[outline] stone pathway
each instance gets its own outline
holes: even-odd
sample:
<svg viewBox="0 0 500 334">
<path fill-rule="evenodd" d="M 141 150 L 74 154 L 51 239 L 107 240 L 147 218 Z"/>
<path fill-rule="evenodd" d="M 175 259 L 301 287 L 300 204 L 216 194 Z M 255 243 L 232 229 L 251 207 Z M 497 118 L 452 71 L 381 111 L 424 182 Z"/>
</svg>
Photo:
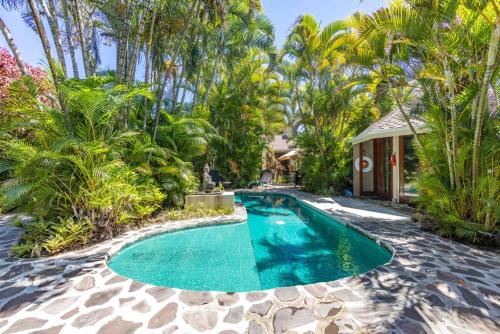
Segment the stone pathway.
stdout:
<svg viewBox="0 0 500 334">
<path fill-rule="evenodd" d="M 150 235 L 191 227 L 220 223 L 221 217 L 153 225 L 140 230 L 128 232 L 114 239 L 86 249 L 50 258 L 23 260 L 10 257 L 8 249 L 19 238 L 19 230 L 11 226 L 12 216 L 0 216 L 0 332 L 5 333 L 196 333 L 200 332 L 225 334 L 244 333 L 467 333 L 500 333 L 500 254 L 481 251 L 421 231 L 405 216 L 390 209 L 364 201 L 344 198 L 329 199 L 306 194 L 293 190 L 278 190 L 295 196 L 310 205 L 326 211 L 337 219 L 381 241 L 395 252 L 391 262 L 359 276 L 326 283 L 246 293 L 195 292 L 153 286 L 134 281 L 115 274 L 106 265 L 107 258 L 125 245 Z M 233 216 L 223 218 L 223 222 L 245 220 L 245 208 L 239 207 Z"/>
</svg>

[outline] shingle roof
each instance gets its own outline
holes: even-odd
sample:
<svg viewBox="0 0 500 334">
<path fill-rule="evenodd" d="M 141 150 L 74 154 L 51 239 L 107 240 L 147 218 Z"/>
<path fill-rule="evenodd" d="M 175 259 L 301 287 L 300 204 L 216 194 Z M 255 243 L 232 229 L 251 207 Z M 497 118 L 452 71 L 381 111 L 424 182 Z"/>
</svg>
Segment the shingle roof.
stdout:
<svg viewBox="0 0 500 334">
<path fill-rule="evenodd" d="M 398 108 L 395 109 L 371 125 L 358 135 L 350 140 L 351 144 L 356 144 L 377 138 L 406 135 L 412 135 L 412 133 Z M 419 97 L 423 95 L 419 89 L 415 89 L 413 101 L 407 104 L 403 107 L 405 113 L 411 115 L 413 110 L 414 111 L 422 108 Z M 423 119 L 412 115 L 410 121 L 418 134 L 429 132 L 430 130 Z M 498 111 L 499 99 L 494 90 L 490 88 L 488 94 L 491 115 L 495 116 Z"/>
<path fill-rule="evenodd" d="M 371 139 L 405 135 L 411 135 L 412 133 L 407 124 L 404 118 L 399 110 L 394 110 L 371 125 L 357 136 L 350 140 L 352 144 L 357 144 Z M 429 131 L 423 119 L 416 117 L 412 117 L 411 122 L 417 133 L 424 133 Z M 409 113 L 408 109 L 404 112 Z"/>
</svg>

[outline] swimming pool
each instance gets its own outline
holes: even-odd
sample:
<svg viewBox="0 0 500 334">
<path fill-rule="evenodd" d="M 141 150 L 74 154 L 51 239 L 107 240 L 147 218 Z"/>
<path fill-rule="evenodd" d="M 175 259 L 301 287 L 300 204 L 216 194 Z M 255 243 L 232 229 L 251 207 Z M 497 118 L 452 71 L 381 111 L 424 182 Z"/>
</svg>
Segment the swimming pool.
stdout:
<svg viewBox="0 0 500 334">
<path fill-rule="evenodd" d="M 349 276 L 360 274 L 389 261 L 392 254 L 386 249 L 367 237 L 337 222 L 325 214 L 289 196 L 284 195 L 239 193 L 236 201 L 244 204 L 248 214 L 247 222 L 199 228 L 168 233 L 148 238 L 125 247 L 110 259 L 109 265 L 116 273 L 150 284 L 192 290 L 228 291 L 235 292 L 254 291 L 282 287 L 330 281 Z"/>
</svg>

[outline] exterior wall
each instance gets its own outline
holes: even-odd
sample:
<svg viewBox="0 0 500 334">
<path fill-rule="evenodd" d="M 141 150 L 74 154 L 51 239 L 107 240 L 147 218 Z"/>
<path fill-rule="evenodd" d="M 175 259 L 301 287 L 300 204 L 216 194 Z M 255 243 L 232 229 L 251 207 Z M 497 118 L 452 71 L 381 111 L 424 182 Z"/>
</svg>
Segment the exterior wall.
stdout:
<svg viewBox="0 0 500 334">
<path fill-rule="evenodd" d="M 371 140 L 353 146 L 353 196 L 360 196 L 364 193 L 372 193 L 374 190 L 374 168 L 373 141 Z M 371 161 L 371 166 L 370 170 L 362 173 L 356 167 L 356 162 L 359 158 L 360 161 L 363 158 L 369 158 Z M 361 150 L 363 151 L 361 154 Z"/>
<path fill-rule="evenodd" d="M 400 167 L 401 161 L 400 156 L 401 158 L 400 145 L 400 136 L 395 136 L 392 138 L 393 142 L 393 147 L 392 151 L 395 156 L 396 165 L 392 167 L 392 201 L 396 203 L 400 201 L 400 182 L 403 182 L 403 180 L 400 180 Z"/>
<path fill-rule="evenodd" d="M 375 192 L 375 164 L 376 160 L 374 154 L 374 144 L 373 140 L 369 140 L 369 141 L 353 145 L 353 196 L 360 196 L 364 194 L 370 194 Z M 403 181 L 402 179 L 401 181 L 402 173 L 400 169 L 401 163 L 401 159 L 403 152 L 400 152 L 401 148 L 399 136 L 392 136 L 392 149 L 391 154 L 395 154 L 396 165 L 391 167 L 392 169 L 391 177 L 392 191 L 392 202 L 400 202 L 400 188 Z M 362 180 L 360 171 L 356 167 L 356 160 L 361 157 L 370 158 L 372 161 L 372 167 L 370 171 L 363 173 Z M 359 151 L 363 149 L 363 154 Z"/>
<path fill-rule="evenodd" d="M 373 140 L 369 140 L 371 141 L 364 142 L 363 145 L 363 157 L 371 159 L 372 163 L 372 167 L 370 171 L 366 172 L 363 173 L 363 192 L 366 193 L 370 193 L 374 191 L 374 155 Z"/>
<path fill-rule="evenodd" d="M 353 147 L 353 167 L 352 165 L 353 171 L 353 196 L 357 197 L 361 195 L 360 192 L 360 175 L 359 171 L 357 171 L 355 164 L 356 160 L 359 158 L 360 154 L 360 144 L 355 144 Z"/>
</svg>

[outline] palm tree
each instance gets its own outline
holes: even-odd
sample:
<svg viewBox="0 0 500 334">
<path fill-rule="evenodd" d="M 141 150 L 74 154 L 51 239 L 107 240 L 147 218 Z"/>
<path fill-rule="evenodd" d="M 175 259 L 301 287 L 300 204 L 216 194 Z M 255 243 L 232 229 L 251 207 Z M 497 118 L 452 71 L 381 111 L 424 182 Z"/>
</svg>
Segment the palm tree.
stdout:
<svg viewBox="0 0 500 334">
<path fill-rule="evenodd" d="M 45 0 L 39 0 L 52 33 L 53 40 L 55 45 L 58 58 L 60 64 L 65 78 L 67 74 L 64 52 L 62 46 L 62 42 L 60 30 L 58 21 L 56 8 L 53 0 L 48 0 L 48 7 Z"/>
<path fill-rule="evenodd" d="M 8 28 L 1 17 L 0 18 L 0 30 L 1 30 L 10 49 L 15 58 L 20 71 L 21 71 L 22 75 L 27 75 L 28 73 L 26 67 L 22 58 L 19 50 L 17 47 L 9 29 Z"/>
<path fill-rule="evenodd" d="M 46 33 L 45 28 L 41 19 L 39 11 L 35 0 L 28 0 L 29 7 L 37 29 L 38 34 L 42 43 L 46 58 L 47 58 L 50 70 L 55 82 L 59 82 L 59 77 L 54 60 L 52 56 L 51 49 L 48 37 Z"/>
<path fill-rule="evenodd" d="M 83 21 L 82 10 L 81 8 L 82 4 L 77 0 L 71 0 L 71 7 L 73 11 L 73 16 L 76 23 L 78 33 L 79 37 L 82 54 L 83 61 L 85 74 L 86 77 L 90 77 L 92 74 L 92 70 L 91 66 L 90 57 L 84 25 Z"/>
<path fill-rule="evenodd" d="M 77 62 L 75 48 L 72 39 L 72 31 L 73 33 L 71 18 L 69 14 L 70 12 L 67 0 L 61 0 L 61 7 L 62 11 L 63 19 L 65 26 L 66 44 L 69 50 L 72 66 L 73 74 L 74 78 L 79 79 L 79 71 Z"/>
<path fill-rule="evenodd" d="M 492 0 L 493 1 L 482 1 L 478 2 L 483 6 L 476 5 L 476 1 L 468 4 L 475 10 L 480 11 L 483 17 L 487 17 L 485 12 L 488 4 L 490 4 L 495 14 L 495 20 L 487 20 L 490 25 L 492 31 L 487 54 L 486 66 L 482 80 L 481 88 L 476 108 L 475 107 L 476 113 L 474 116 L 476 123 L 475 125 L 474 140 L 472 162 L 472 185 L 474 188 L 477 184 L 479 165 L 479 155 L 483 126 L 485 109 L 488 110 L 489 100 L 488 92 L 493 73 L 498 64 L 497 62 L 500 37 L 500 9 L 496 2 Z"/>
</svg>

